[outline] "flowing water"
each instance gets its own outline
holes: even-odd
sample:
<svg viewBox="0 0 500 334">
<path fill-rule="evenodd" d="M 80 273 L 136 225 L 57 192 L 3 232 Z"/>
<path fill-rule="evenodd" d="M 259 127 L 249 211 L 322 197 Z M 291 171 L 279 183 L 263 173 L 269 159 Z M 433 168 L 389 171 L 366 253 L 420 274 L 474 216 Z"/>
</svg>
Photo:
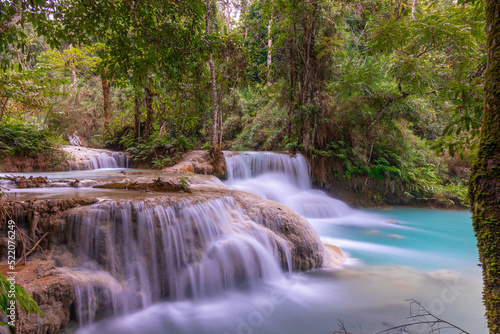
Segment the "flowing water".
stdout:
<svg viewBox="0 0 500 334">
<path fill-rule="evenodd" d="M 125 153 L 102 149 L 97 149 L 75 146 L 63 146 L 62 150 L 72 158 L 69 161 L 69 166 L 71 170 L 87 170 L 103 168 L 125 168 L 130 167 L 130 160 L 129 155 Z"/>
<path fill-rule="evenodd" d="M 408 317 L 417 314 L 418 308 L 408 300 L 415 299 L 435 315 L 454 323 L 471 333 L 487 333 L 481 297 L 481 276 L 469 213 L 465 211 L 409 209 L 381 210 L 356 210 L 318 190 L 312 190 L 307 162 L 301 155 L 266 153 L 248 153 L 227 155 L 228 177 L 225 187 L 246 191 L 287 205 L 309 220 L 323 242 L 340 246 L 348 256 L 346 264 L 338 269 L 318 269 L 299 273 L 290 271 L 293 256 L 279 237 L 271 237 L 247 217 L 244 211 L 231 197 L 203 200 L 191 198 L 173 203 L 152 198 L 138 201 L 107 199 L 81 210 L 74 210 L 69 218 L 68 245 L 85 266 L 67 270 L 74 279 L 78 299 L 74 309 L 80 324 L 66 330 L 81 333 L 170 333 L 251 334 L 255 333 L 322 334 L 340 330 L 341 326 L 353 333 L 370 333 L 409 322 Z M 418 326 L 409 328 L 409 333 L 429 333 L 429 327 Z M 85 171 L 80 175 L 98 180 L 99 171 Z M 439 333 L 458 333 L 445 329 Z M 73 173 L 56 177 L 74 177 Z"/>
<path fill-rule="evenodd" d="M 285 243 L 279 243 L 280 253 L 277 242 L 257 224 L 248 219 L 232 198 L 220 198 L 201 203 L 187 200 L 173 204 L 168 201 L 153 199 L 138 201 L 105 201 L 73 212 L 69 218 L 69 248 L 76 249 L 74 253 L 82 258 L 87 270 L 77 269 L 78 276 L 87 275 L 90 269 L 104 274 L 104 282 L 112 280 L 111 288 L 99 281 L 77 298 L 77 307 L 87 304 L 88 294 L 97 295 L 103 291 L 111 297 L 112 303 L 108 306 L 117 314 L 126 314 L 132 311 L 150 306 L 168 294 L 170 300 L 199 300 L 236 289 L 241 285 L 251 290 L 266 282 L 279 281 L 283 279 L 280 256 L 291 268 L 291 252 Z M 115 289 L 115 281 L 125 282 L 119 289 Z M 90 312 L 95 315 L 99 303 Z M 76 274 L 69 270 L 71 275 Z"/>
</svg>

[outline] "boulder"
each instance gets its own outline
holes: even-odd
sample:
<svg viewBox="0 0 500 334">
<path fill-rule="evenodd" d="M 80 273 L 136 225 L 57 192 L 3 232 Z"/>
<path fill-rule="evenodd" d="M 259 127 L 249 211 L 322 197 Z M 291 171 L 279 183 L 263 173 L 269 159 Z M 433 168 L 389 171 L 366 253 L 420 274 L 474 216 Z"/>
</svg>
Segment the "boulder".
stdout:
<svg viewBox="0 0 500 334">
<path fill-rule="evenodd" d="M 70 322 L 70 307 L 75 300 L 75 295 L 72 280 L 60 270 L 55 268 L 53 261 L 32 260 L 34 261 L 28 261 L 26 266 L 18 263 L 17 268 L 16 283 L 25 289 L 32 297 L 44 314 L 43 318 L 39 315 L 31 313 L 21 312 L 18 316 L 14 330 L 14 334 L 25 334 L 56 333 L 65 327 Z"/>
</svg>

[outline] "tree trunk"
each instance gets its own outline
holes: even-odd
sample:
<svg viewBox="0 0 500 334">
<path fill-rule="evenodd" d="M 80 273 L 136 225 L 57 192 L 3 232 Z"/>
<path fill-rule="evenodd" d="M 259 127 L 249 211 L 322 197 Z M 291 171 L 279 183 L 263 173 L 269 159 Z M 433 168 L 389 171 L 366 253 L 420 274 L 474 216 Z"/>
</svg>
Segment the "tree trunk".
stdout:
<svg viewBox="0 0 500 334">
<path fill-rule="evenodd" d="M 73 91 L 74 89 L 73 95 L 74 93 L 73 108 L 76 104 L 77 100 L 77 77 L 74 61 L 71 65 L 72 69 L 70 70 L 72 70 L 73 86 Z M 70 50 L 72 50 L 72 44 L 70 44 L 69 47 Z"/>
<path fill-rule="evenodd" d="M 268 72 L 267 77 L 268 85 L 271 85 L 271 74 L 272 56 L 271 49 L 272 45 L 272 41 L 271 30 L 272 20 L 269 20 L 268 27 L 268 41 L 267 62 Z"/>
<path fill-rule="evenodd" d="M 150 88 L 147 85 L 145 88 L 145 96 L 146 108 L 147 112 L 146 119 L 145 127 L 143 137 L 147 139 L 151 136 L 152 132 L 153 116 L 153 95 Z"/>
<path fill-rule="evenodd" d="M 223 110 L 221 109 L 219 113 L 219 122 L 220 126 L 219 135 L 219 144 L 221 148 L 222 146 L 223 130 Z"/>
<path fill-rule="evenodd" d="M 416 14 L 417 1 L 418 0 L 413 0 L 412 7 L 412 19 L 414 20 L 416 19 L 415 12 Z"/>
<path fill-rule="evenodd" d="M 231 10 L 230 5 L 231 7 L 231 2 L 228 0 L 226 2 L 226 34 L 229 35 L 230 27 L 230 18 Z"/>
<path fill-rule="evenodd" d="M 101 76 L 101 80 L 103 93 L 104 111 L 104 128 L 106 132 L 109 130 L 109 118 L 110 103 L 109 99 L 110 95 L 110 89 L 108 80 Z M 104 75 L 106 75 L 106 72 L 104 72 Z"/>
<path fill-rule="evenodd" d="M 287 119 L 288 125 L 287 134 L 290 141 L 292 137 L 292 118 L 294 113 L 295 103 L 295 93 L 294 95 L 295 87 L 295 52 L 293 42 L 294 44 L 293 38 L 290 42 L 290 47 L 289 51 L 290 55 L 289 60 L 290 58 L 290 83 L 289 100 L 288 121 Z"/>
<path fill-rule="evenodd" d="M 480 259 L 482 266 L 484 285 L 483 296 L 490 334 L 500 334 L 500 328 L 500 3 L 496 0 L 485 0 L 486 10 L 487 53 L 487 67 L 485 75 L 485 98 L 484 111 L 479 150 L 473 165 L 473 169 L 469 184 L 469 195 L 471 207 L 473 214 L 473 225 L 476 236 Z"/>
<path fill-rule="evenodd" d="M 141 124 L 140 106 L 139 99 L 139 94 L 136 86 L 134 85 L 135 94 L 134 105 L 134 136 L 137 141 L 141 136 L 141 128 L 140 130 Z"/>
<path fill-rule="evenodd" d="M 212 127 L 212 132 L 211 136 L 210 143 L 212 147 L 216 147 L 218 140 L 218 110 L 217 89 L 216 82 L 214 65 L 212 52 L 210 52 L 208 62 L 211 78 L 211 85 L 213 101 Z M 210 16 L 211 6 L 211 0 L 206 0 L 206 35 L 208 36 L 210 32 L 209 27 Z"/>
<path fill-rule="evenodd" d="M 9 97 L 6 97 L 2 99 L 4 99 L 4 100 L 2 104 L 3 104 L 0 111 L 0 122 L 2 121 L 4 114 L 6 110 L 7 104 L 9 100 Z"/>
</svg>

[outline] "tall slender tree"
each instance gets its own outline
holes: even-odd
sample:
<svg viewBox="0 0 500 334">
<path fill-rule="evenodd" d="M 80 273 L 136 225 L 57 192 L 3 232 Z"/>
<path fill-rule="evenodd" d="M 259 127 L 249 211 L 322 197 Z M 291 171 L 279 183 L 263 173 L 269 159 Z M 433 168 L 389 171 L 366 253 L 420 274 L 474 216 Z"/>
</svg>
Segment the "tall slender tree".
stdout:
<svg viewBox="0 0 500 334">
<path fill-rule="evenodd" d="M 215 70 L 213 58 L 213 53 L 210 49 L 208 59 L 208 64 L 210 72 L 211 81 L 212 99 L 213 99 L 212 104 L 212 131 L 210 139 L 210 144 L 212 147 L 216 147 L 218 142 L 218 104 L 217 87 L 215 74 Z M 210 27 L 211 5 L 211 0 L 206 0 L 205 30 L 207 38 L 209 37 L 210 33 Z"/>
</svg>

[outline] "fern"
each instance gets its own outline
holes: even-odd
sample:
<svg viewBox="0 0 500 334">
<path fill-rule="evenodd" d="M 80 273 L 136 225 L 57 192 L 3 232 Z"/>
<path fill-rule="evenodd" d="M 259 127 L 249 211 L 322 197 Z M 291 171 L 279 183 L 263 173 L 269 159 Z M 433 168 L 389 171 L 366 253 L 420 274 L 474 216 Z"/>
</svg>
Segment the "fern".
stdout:
<svg viewBox="0 0 500 334">
<path fill-rule="evenodd" d="M 10 300 L 15 300 L 15 305 L 24 311 L 31 313 L 39 314 L 42 318 L 45 315 L 32 298 L 24 289 L 17 285 L 14 285 L 14 289 L 11 289 L 11 284 L 4 275 L 0 274 L 0 310 L 2 313 L 6 313 L 10 305 Z M 6 322 L 0 322 L 0 326 L 10 325 Z M 10 298 L 13 293 L 14 299 Z"/>
</svg>

